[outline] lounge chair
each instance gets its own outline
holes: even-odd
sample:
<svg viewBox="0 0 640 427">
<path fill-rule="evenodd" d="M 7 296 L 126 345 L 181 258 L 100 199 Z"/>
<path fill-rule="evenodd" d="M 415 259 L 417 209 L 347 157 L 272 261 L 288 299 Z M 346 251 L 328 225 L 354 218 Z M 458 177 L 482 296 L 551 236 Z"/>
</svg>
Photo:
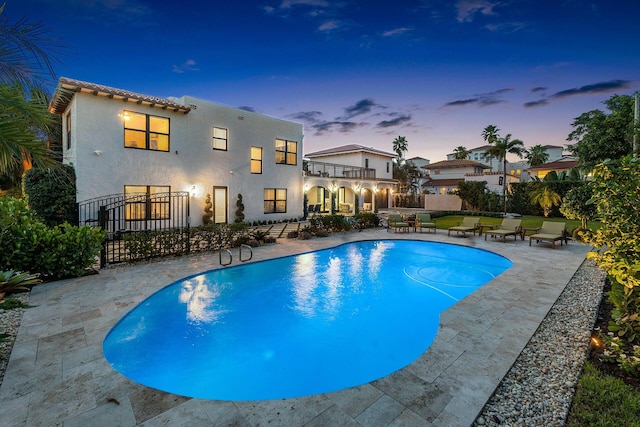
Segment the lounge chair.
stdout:
<svg viewBox="0 0 640 427">
<path fill-rule="evenodd" d="M 456 231 L 457 235 L 462 232 L 465 237 L 467 232 L 472 232 L 475 237 L 475 231 L 479 230 L 479 219 L 472 217 L 464 217 L 462 221 L 458 226 L 450 227 L 448 230 L 448 235 L 450 236 L 451 231 Z"/>
<path fill-rule="evenodd" d="M 387 231 L 391 228 L 393 228 L 396 233 L 399 228 L 401 231 L 406 230 L 404 231 L 409 231 L 409 223 L 404 221 L 401 216 L 400 214 L 389 214 L 388 221 L 388 227 Z"/>
<path fill-rule="evenodd" d="M 436 228 L 435 220 L 430 217 L 432 216 L 428 213 L 417 213 L 415 221 L 415 228 L 420 229 L 420 233 L 423 228 L 426 228 L 427 230 L 432 229 L 435 234 Z"/>
<path fill-rule="evenodd" d="M 564 222 L 556 222 L 544 221 L 541 227 L 537 229 L 535 234 L 529 236 L 529 246 L 531 246 L 531 242 L 534 240 L 538 243 L 542 241 L 552 242 L 552 248 L 555 248 L 555 241 L 559 240 L 562 246 L 563 239 L 568 244 L 566 225 Z"/>
<path fill-rule="evenodd" d="M 506 241 L 506 237 L 513 235 L 514 237 L 514 241 L 517 240 L 517 236 L 520 235 L 523 240 L 524 238 L 522 232 L 521 219 L 503 219 L 502 223 L 501 223 L 497 229 L 487 230 L 485 233 L 485 240 L 487 240 L 487 236 L 490 235 L 494 237 L 501 236 L 504 244 Z"/>
</svg>

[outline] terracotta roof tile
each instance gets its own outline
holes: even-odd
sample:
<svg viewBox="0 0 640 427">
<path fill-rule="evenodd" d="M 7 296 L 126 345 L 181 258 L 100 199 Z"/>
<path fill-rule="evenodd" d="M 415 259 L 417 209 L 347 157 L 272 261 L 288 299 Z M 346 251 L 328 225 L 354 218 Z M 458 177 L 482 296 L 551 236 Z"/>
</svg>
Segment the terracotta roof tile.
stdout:
<svg viewBox="0 0 640 427">
<path fill-rule="evenodd" d="M 125 90 L 64 77 L 60 77 L 59 81 L 49 106 L 49 110 L 55 114 L 60 114 L 64 113 L 76 92 L 81 92 L 90 93 L 120 100 L 135 102 L 139 104 L 167 109 L 178 112 L 188 113 L 190 108 L 165 98 L 161 98 L 132 92 Z"/>
</svg>

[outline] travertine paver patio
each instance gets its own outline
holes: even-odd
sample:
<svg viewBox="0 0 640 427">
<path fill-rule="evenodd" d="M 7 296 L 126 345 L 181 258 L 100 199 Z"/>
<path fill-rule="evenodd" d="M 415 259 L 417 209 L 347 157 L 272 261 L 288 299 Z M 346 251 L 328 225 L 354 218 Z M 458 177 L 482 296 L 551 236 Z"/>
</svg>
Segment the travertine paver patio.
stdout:
<svg viewBox="0 0 640 427">
<path fill-rule="evenodd" d="M 484 241 L 484 237 L 449 237 L 440 229 L 437 234 L 391 233 L 379 229 L 335 235 L 329 238 L 304 241 L 280 239 L 278 244 L 255 248 L 253 261 L 328 247 L 354 240 L 387 238 L 433 240 L 483 248 L 505 255 L 515 263 L 513 267 L 442 314 L 439 333 L 430 349 L 410 365 L 386 377 L 361 386 L 336 392 L 302 398 L 249 402 L 208 401 L 172 395 L 133 383 L 112 369 L 102 356 L 102 341 L 109 330 L 126 312 L 155 291 L 182 277 L 219 267 L 217 255 L 209 254 L 168 259 L 140 265 L 119 266 L 102 270 L 96 275 L 40 285 L 33 289 L 30 303 L 37 306 L 26 310 L 0 391 L 0 420 L 6 426 L 127 426 L 142 425 L 331 426 L 469 426 L 515 360 L 585 257 L 588 248 L 574 242 L 554 250 L 544 244 L 529 246 L 527 241 Z"/>
</svg>

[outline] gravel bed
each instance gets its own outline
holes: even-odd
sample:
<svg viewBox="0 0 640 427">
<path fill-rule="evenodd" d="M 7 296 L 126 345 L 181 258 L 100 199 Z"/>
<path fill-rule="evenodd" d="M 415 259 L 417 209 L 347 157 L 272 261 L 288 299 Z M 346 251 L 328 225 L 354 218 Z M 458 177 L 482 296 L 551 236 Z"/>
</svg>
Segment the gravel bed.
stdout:
<svg viewBox="0 0 640 427">
<path fill-rule="evenodd" d="M 25 308 L 16 308 L 8 310 L 0 309 L 0 333 L 5 333 L 11 335 L 5 340 L 7 341 L 0 342 L 0 385 L 2 382 L 8 361 L 10 356 L 14 341 L 18 331 L 23 315 Z M 14 294 L 8 297 L 19 300 L 25 304 L 29 303 L 30 292 L 24 292 L 22 293 Z"/>
<path fill-rule="evenodd" d="M 588 354 L 590 337 L 596 319 L 605 281 L 605 274 L 596 267 L 594 261 L 586 260 L 574 275 L 531 339 L 474 422 L 473 426 L 564 426 L 576 388 L 584 361 Z"/>
</svg>

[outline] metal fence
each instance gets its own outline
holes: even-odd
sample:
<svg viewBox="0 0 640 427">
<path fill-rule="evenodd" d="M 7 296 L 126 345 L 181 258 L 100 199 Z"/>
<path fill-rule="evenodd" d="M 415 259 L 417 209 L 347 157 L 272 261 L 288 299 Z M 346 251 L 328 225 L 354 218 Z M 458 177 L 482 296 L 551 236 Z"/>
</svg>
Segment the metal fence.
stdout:
<svg viewBox="0 0 640 427">
<path fill-rule="evenodd" d="M 185 253 L 190 252 L 189 233 L 189 192 L 167 192 L 165 193 L 138 193 L 118 194 L 88 200 L 78 203 L 78 214 L 79 224 L 102 228 L 107 234 L 100 256 L 100 267 L 113 263 L 138 260 L 158 256 Z"/>
</svg>

